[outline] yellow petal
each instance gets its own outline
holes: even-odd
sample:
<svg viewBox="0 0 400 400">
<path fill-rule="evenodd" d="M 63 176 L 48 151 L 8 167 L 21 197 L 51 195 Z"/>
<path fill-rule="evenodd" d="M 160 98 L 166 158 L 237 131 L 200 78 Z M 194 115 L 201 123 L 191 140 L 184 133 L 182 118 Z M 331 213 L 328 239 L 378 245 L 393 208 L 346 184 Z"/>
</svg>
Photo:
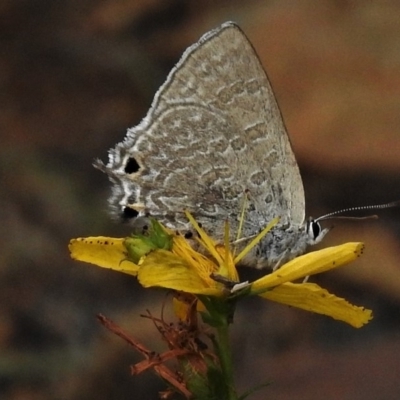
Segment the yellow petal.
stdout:
<svg viewBox="0 0 400 400">
<path fill-rule="evenodd" d="M 206 233 L 195 220 L 188 211 L 185 211 L 186 216 L 196 230 L 200 237 L 198 241 L 213 257 L 216 261 L 218 265 L 215 265 L 212 270 L 208 275 L 212 272 L 218 275 L 220 275 L 234 282 L 238 282 L 239 278 L 230 248 L 229 243 L 229 225 L 227 221 L 225 225 L 224 245 L 217 243 L 210 237 Z M 190 248 L 189 250 L 186 248 L 190 247 L 187 243 L 179 246 L 187 253 L 194 253 L 195 251 Z M 174 238 L 174 244 L 179 245 L 179 238 Z M 173 250 L 176 254 L 178 253 L 174 250 Z"/>
<path fill-rule="evenodd" d="M 178 236 L 174 238 L 173 245 L 172 253 L 179 258 L 184 263 L 197 273 L 202 280 L 208 282 L 212 285 L 212 281 L 210 277 L 212 273 L 217 273 L 219 267 L 212 261 L 204 255 L 195 251 L 183 237 Z"/>
<path fill-rule="evenodd" d="M 190 223 L 192 224 L 199 235 L 201 239 L 199 239 L 199 241 L 217 261 L 220 266 L 223 262 L 223 260 L 215 248 L 216 244 L 212 238 L 207 235 L 205 231 L 201 228 L 197 222 L 188 211 L 185 211 L 185 214 Z"/>
<path fill-rule="evenodd" d="M 363 243 L 349 243 L 312 252 L 294 259 L 290 261 L 272 273 L 259 279 L 252 284 L 251 293 L 260 293 L 270 288 L 281 284 L 287 282 L 299 279 L 311 275 L 323 272 L 346 264 L 354 260 L 360 256 L 364 249 Z"/>
<path fill-rule="evenodd" d="M 313 283 L 308 283 L 296 284 L 289 282 L 276 287 L 260 295 L 263 298 L 313 312 L 329 316 L 333 318 L 347 323 L 357 328 L 361 327 L 372 319 L 372 311 L 361 307 L 355 306 L 349 303 L 344 299 L 337 297 Z"/>
<path fill-rule="evenodd" d="M 182 259 L 169 251 L 159 249 L 144 257 L 138 272 L 138 279 L 142 286 L 147 287 L 157 286 L 195 294 L 213 295 L 217 296 L 222 294 L 222 290 L 223 286 L 209 278 L 208 280 L 202 279 L 196 270 L 190 267 L 191 266 Z"/>
<path fill-rule="evenodd" d="M 178 297 L 174 297 L 173 300 L 173 307 L 175 315 L 182 321 L 187 321 L 190 316 L 191 306 L 191 304 L 186 301 L 180 299 L 178 293 Z M 205 312 L 206 310 L 205 306 L 196 297 L 196 311 L 199 312 Z"/>
<path fill-rule="evenodd" d="M 190 305 L 185 302 L 180 300 L 180 299 L 174 297 L 173 300 L 173 307 L 175 315 L 182 321 L 183 321 L 187 320 L 188 312 L 189 314 Z"/>
<path fill-rule="evenodd" d="M 69 250 L 73 259 L 93 264 L 103 268 L 107 268 L 126 273 L 132 275 L 136 275 L 139 267 L 126 259 L 127 253 L 124 243 L 125 239 L 121 238 L 114 238 L 99 236 L 101 237 L 92 237 L 72 239 L 69 244 Z"/>
</svg>

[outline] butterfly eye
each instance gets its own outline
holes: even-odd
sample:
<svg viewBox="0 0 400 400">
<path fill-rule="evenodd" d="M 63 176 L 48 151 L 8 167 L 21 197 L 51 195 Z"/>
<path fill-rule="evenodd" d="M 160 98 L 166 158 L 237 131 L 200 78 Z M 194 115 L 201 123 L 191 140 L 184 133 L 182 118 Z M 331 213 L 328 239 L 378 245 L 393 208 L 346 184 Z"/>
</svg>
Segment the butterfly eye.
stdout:
<svg viewBox="0 0 400 400">
<path fill-rule="evenodd" d="M 134 173 L 139 171 L 140 167 L 140 166 L 134 157 L 130 157 L 127 162 L 125 166 L 124 171 L 128 174 Z"/>
<path fill-rule="evenodd" d="M 320 234 L 322 229 L 320 223 L 312 219 L 310 219 L 307 223 L 307 232 L 310 238 L 314 240 L 318 239 L 317 238 Z"/>
</svg>

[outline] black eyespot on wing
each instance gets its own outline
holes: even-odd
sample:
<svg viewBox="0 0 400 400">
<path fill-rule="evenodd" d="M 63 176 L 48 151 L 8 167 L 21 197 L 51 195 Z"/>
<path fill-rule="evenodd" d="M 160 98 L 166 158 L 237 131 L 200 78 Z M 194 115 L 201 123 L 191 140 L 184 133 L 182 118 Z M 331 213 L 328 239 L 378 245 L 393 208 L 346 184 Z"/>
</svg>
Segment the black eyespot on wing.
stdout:
<svg viewBox="0 0 400 400">
<path fill-rule="evenodd" d="M 123 210 L 122 215 L 121 214 L 122 219 L 126 221 L 136 218 L 138 215 L 139 214 L 138 211 L 134 210 L 135 209 L 129 207 L 125 207 Z"/>
<path fill-rule="evenodd" d="M 193 237 L 193 232 L 191 231 L 189 231 L 184 234 L 185 239 L 189 239 Z"/>
<path fill-rule="evenodd" d="M 125 166 L 124 171 L 128 174 L 134 173 L 139 171 L 140 167 L 140 166 L 136 160 L 132 157 L 130 157 L 127 162 Z"/>
</svg>

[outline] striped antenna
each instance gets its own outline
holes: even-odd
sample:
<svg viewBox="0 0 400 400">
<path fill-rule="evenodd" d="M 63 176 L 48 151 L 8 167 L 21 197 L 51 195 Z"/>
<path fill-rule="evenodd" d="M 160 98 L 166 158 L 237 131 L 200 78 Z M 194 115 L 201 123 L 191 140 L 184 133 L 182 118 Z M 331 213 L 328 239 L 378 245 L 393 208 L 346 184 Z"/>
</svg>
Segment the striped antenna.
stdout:
<svg viewBox="0 0 400 400">
<path fill-rule="evenodd" d="M 400 206 L 400 200 L 398 201 L 394 201 L 389 203 L 377 205 L 372 205 L 348 208 L 336 211 L 322 216 L 313 221 L 318 222 L 324 220 L 335 218 L 348 218 L 352 219 L 354 218 L 356 219 L 373 218 L 377 216 L 363 217 L 358 218 L 356 217 L 349 217 L 341 216 L 339 215 L 347 212 L 365 210 L 371 210 L 391 208 L 398 207 Z"/>
</svg>

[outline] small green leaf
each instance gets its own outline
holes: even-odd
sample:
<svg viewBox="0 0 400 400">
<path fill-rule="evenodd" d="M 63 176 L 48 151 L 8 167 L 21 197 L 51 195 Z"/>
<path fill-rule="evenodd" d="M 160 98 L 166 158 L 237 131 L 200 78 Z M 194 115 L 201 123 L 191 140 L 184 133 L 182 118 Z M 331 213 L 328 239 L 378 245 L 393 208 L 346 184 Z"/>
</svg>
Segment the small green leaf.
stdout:
<svg viewBox="0 0 400 400">
<path fill-rule="evenodd" d="M 127 250 L 128 254 L 128 259 L 135 263 L 139 262 L 140 258 L 148 254 L 152 251 L 157 249 L 161 249 L 170 250 L 172 247 L 172 236 L 167 233 L 164 229 L 159 223 L 159 222 L 152 218 L 150 221 L 151 225 L 149 231 L 144 234 L 133 235 L 130 237 L 125 239 L 124 244 Z"/>
</svg>

